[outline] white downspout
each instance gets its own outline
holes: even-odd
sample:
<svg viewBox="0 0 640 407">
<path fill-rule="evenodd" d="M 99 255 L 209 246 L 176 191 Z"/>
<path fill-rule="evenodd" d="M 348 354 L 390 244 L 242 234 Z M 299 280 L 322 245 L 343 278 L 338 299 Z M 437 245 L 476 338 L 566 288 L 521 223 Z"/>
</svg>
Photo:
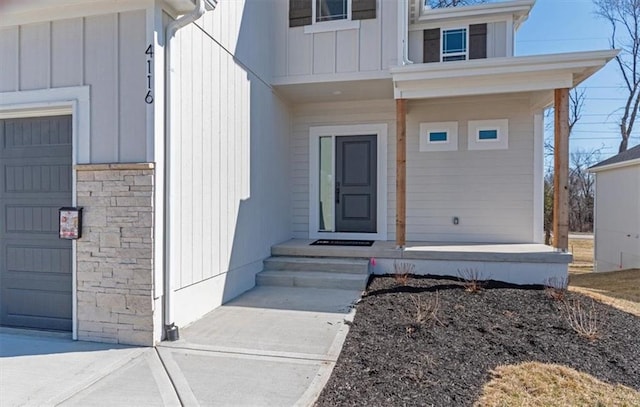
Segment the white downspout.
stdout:
<svg viewBox="0 0 640 407">
<path fill-rule="evenodd" d="M 399 11 L 398 9 L 398 34 L 400 46 L 399 53 L 399 65 L 404 66 L 414 63 L 408 59 L 408 50 L 409 46 L 408 41 L 408 34 L 409 12 L 409 5 L 408 0 L 402 0 L 398 2 Z"/>
<path fill-rule="evenodd" d="M 164 264 L 164 309 L 163 316 L 165 339 L 171 341 L 179 340 L 179 332 L 177 327 L 174 322 L 174 316 L 172 304 L 172 298 L 173 294 L 170 261 L 170 250 L 171 228 L 172 224 L 171 207 L 170 171 L 171 165 L 170 159 L 171 153 L 170 145 L 171 127 L 172 87 L 171 74 L 172 70 L 171 61 L 171 41 L 178 30 L 194 22 L 204 15 L 206 11 L 205 0 L 196 0 L 196 6 L 192 11 L 169 23 L 166 28 L 165 39 L 165 141 L 165 215 Z M 218 0 L 208 0 L 210 7 L 214 8 Z"/>
</svg>

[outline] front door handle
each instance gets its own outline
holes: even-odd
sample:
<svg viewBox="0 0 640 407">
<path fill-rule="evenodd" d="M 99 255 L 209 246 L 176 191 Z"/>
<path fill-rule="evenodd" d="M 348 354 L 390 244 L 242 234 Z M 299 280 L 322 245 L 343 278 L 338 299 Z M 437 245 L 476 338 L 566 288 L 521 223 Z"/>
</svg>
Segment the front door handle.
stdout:
<svg viewBox="0 0 640 407">
<path fill-rule="evenodd" d="M 338 182 L 336 182 L 335 191 L 335 200 L 336 204 L 339 204 L 340 202 L 340 183 Z"/>
</svg>

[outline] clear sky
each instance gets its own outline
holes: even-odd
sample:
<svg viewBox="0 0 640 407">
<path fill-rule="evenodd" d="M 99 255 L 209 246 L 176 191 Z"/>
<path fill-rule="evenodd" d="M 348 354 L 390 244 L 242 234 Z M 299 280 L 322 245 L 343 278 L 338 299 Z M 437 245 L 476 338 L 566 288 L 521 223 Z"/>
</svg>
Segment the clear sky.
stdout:
<svg viewBox="0 0 640 407">
<path fill-rule="evenodd" d="M 609 23 L 595 15 L 595 8 L 591 0 L 537 0 L 528 20 L 524 22 L 516 35 L 516 55 L 526 55 L 610 49 L 609 40 L 611 31 Z M 615 124 L 620 116 L 620 108 L 623 107 L 626 91 L 621 88 L 622 78 L 615 61 L 611 61 L 603 69 L 581 84 L 580 88 L 586 89 L 586 98 L 582 118 L 574 128 L 570 140 L 570 150 L 602 148 L 602 160 L 616 154 L 621 140 Z M 629 148 L 640 143 L 640 121 L 634 129 L 629 144 Z"/>
</svg>

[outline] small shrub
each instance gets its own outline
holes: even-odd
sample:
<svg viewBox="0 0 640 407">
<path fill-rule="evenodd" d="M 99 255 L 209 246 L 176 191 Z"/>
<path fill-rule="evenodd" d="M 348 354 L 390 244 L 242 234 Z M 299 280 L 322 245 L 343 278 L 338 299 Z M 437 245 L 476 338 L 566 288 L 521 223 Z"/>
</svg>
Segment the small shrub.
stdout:
<svg viewBox="0 0 640 407">
<path fill-rule="evenodd" d="M 394 263 L 394 278 L 397 284 L 402 286 L 406 286 L 410 275 L 414 274 L 415 266 L 410 263 Z"/>
<path fill-rule="evenodd" d="M 585 305 L 579 298 L 574 300 L 567 300 L 563 301 L 563 309 L 565 318 L 573 330 L 579 335 L 591 341 L 598 339 L 600 336 L 600 324 L 597 311 L 595 305 L 595 301 L 591 300 L 590 306 Z"/>
<path fill-rule="evenodd" d="M 473 293 L 481 291 L 484 286 L 486 280 L 479 271 L 478 269 L 472 268 L 467 269 L 459 269 L 458 272 L 459 276 L 463 281 L 463 285 L 466 291 Z"/>
<path fill-rule="evenodd" d="M 566 296 L 568 284 L 567 278 L 563 278 L 551 277 L 545 283 L 545 291 L 548 296 L 555 301 L 564 301 Z"/>
<path fill-rule="evenodd" d="M 412 295 L 409 297 L 414 306 L 414 310 L 412 314 L 412 318 L 410 326 L 417 328 L 432 321 L 437 323 L 442 324 L 438 317 L 438 313 L 440 308 L 439 293 L 436 291 L 434 296 L 429 299 L 428 300 L 417 295 Z"/>
</svg>

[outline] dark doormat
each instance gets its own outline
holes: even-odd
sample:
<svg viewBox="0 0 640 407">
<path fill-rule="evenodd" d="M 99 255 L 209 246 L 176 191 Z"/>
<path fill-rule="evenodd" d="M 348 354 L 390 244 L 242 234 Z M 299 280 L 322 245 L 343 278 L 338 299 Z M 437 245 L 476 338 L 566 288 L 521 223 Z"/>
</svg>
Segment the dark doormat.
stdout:
<svg viewBox="0 0 640 407">
<path fill-rule="evenodd" d="M 324 239 L 320 239 L 311 243 L 310 245 L 336 246 L 372 246 L 374 242 L 373 240 L 336 240 Z"/>
</svg>

